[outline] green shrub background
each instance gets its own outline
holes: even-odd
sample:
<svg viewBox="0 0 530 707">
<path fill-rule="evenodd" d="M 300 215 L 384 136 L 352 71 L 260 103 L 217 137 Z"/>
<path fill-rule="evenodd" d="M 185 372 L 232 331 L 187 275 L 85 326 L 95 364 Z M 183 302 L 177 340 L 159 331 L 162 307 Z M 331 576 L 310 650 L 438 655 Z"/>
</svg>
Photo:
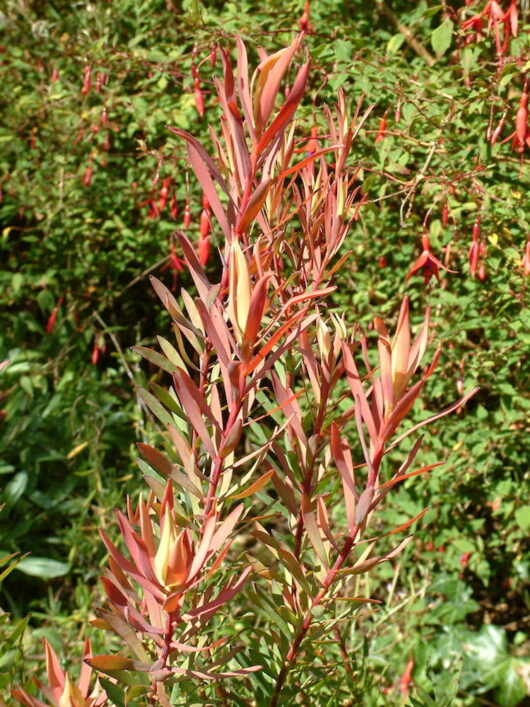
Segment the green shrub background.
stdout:
<svg viewBox="0 0 530 707">
<path fill-rule="evenodd" d="M 169 328 L 146 278 L 151 271 L 171 285 L 172 271 L 165 269 L 172 232 L 181 226 L 187 194 L 185 148 L 166 129 L 167 124 L 187 129 L 208 145 L 208 124 L 219 124 L 212 77 L 221 73 L 220 57 L 211 67 L 212 46 L 232 47 L 236 31 L 246 40 L 254 64 L 259 45 L 273 52 L 292 38 L 303 8 L 302 2 L 184 2 L 156 0 L 70 3 L 8 0 L 0 14 L 0 358 L 12 361 L 1 377 L 0 486 L 5 508 L 0 515 L 0 554 L 31 552 L 1 586 L 1 629 L 7 636 L 25 615 L 33 614 L 28 629 L 5 646 L 0 662 L 0 688 L 7 690 L 40 668 L 22 661 L 21 650 L 38 652 L 38 639 L 44 635 L 71 661 L 101 595 L 97 580 L 104 555 L 96 528 L 113 526 L 112 510 L 141 487 L 134 461 L 136 442 L 157 437 L 153 423 L 134 390 L 153 374 L 128 349 L 135 344 L 149 345 Z M 372 576 L 372 595 L 391 600 L 359 628 L 358 687 L 366 705 L 399 704 L 399 696 L 380 697 L 380 686 L 396 684 L 410 654 L 415 658 L 414 682 L 426 691 L 416 704 L 441 703 L 454 688 L 449 704 L 478 705 L 481 694 L 502 707 L 517 706 L 530 691 L 526 662 L 530 653 L 528 623 L 530 568 L 529 380 L 530 320 L 528 286 L 520 266 L 529 230 L 529 164 L 506 143 L 490 147 L 485 133 L 493 110 L 495 126 L 506 107 L 509 111 L 503 137 L 510 134 L 530 59 L 527 31 L 513 39 L 501 70 L 497 70 L 493 38 L 464 47 L 464 34 L 446 21 L 437 2 L 392 2 L 392 9 L 434 58 L 432 66 L 415 53 L 382 11 L 380 3 L 313 1 L 310 21 L 314 32 L 305 39 L 312 61 L 310 86 L 298 123 L 300 146 L 341 86 L 352 109 L 360 98 L 374 109 L 357 142 L 358 180 L 367 199 L 348 241 L 352 254 L 333 303 L 350 320 L 367 324 L 374 315 L 395 317 L 403 292 L 409 292 L 418 321 L 426 304 L 432 305 L 434 341 L 443 348 L 439 374 L 428 386 L 418 418 L 454 402 L 461 370 L 466 391 L 477 383 L 482 388 L 461 413 L 442 420 L 425 438 L 423 460 L 447 462 L 429 478 L 398 492 L 385 520 L 395 524 L 431 505 L 417 527 L 417 538 L 397 564 Z M 420 276 L 404 279 L 420 252 L 419 239 L 426 214 L 433 250 L 457 271 L 425 286 Z M 467 258 L 473 224 L 479 211 L 488 252 L 486 281 L 470 278 Z M 175 220 L 168 204 L 157 218 L 149 214 L 149 199 L 158 202 L 164 178 L 179 209 Z M 189 177 L 193 239 L 197 238 L 201 201 L 192 173 Z M 206 107 L 204 118 L 198 116 L 193 97 L 192 63 L 197 64 Z M 387 137 L 375 143 L 380 120 L 387 110 Z M 46 333 L 48 319 L 62 296 L 54 329 Z M 91 67 L 91 91 L 82 94 L 86 66 Z M 449 224 L 442 224 L 443 201 L 448 200 Z M 102 349 L 96 364 L 91 361 L 95 344 Z M 97 92 L 97 75 L 107 77 Z M 465 3 L 448 3 L 455 11 Z M 461 557 L 470 552 L 465 569 Z"/>
</svg>

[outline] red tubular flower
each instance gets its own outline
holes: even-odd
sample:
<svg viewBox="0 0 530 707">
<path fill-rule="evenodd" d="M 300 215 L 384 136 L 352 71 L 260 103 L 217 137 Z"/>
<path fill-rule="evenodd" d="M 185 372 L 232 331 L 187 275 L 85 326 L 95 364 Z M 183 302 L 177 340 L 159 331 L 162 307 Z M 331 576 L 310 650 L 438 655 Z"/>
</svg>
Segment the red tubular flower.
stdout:
<svg viewBox="0 0 530 707">
<path fill-rule="evenodd" d="M 196 108 L 200 116 L 204 116 L 205 109 L 204 108 L 204 100 L 201 88 L 200 87 L 199 79 L 196 77 L 194 80 L 194 96 Z"/>
<path fill-rule="evenodd" d="M 505 16 L 505 25 L 509 23 L 509 27 L 512 35 L 516 37 L 518 33 L 518 21 L 517 0 L 511 0 L 509 8 Z"/>
<path fill-rule="evenodd" d="M 207 237 L 200 237 L 198 245 L 198 255 L 200 263 L 204 267 L 207 263 L 210 255 L 211 245 L 210 239 L 207 235 Z"/>
<path fill-rule="evenodd" d="M 375 141 L 375 143 L 382 141 L 385 137 L 386 130 L 387 124 L 387 117 L 388 111 L 386 111 L 381 119 L 379 126 L 379 128 Z"/>
<path fill-rule="evenodd" d="M 530 240 L 528 240 L 526 244 L 525 251 L 521 263 L 523 270 L 523 274 L 526 276 L 530 275 Z"/>
<path fill-rule="evenodd" d="M 86 95 L 90 92 L 91 84 L 91 67 L 87 66 L 85 69 L 83 86 L 81 90 L 81 95 Z"/>
<path fill-rule="evenodd" d="M 46 332 L 47 334 L 51 334 L 55 325 L 56 320 L 58 312 L 58 307 L 55 307 L 52 312 L 48 320 L 46 328 Z"/>
<path fill-rule="evenodd" d="M 526 143 L 530 148 L 530 128 L 528 125 L 528 94 L 527 85 L 526 82 L 520 100 L 520 106 L 517 112 L 515 120 L 515 129 L 514 131 L 499 144 L 503 144 L 512 139 L 512 149 L 516 150 L 520 153 L 523 153 Z"/>
<path fill-rule="evenodd" d="M 210 232 L 210 220 L 207 212 L 204 208 L 201 213 L 200 220 L 200 238 L 202 239 L 207 238 Z"/>
<path fill-rule="evenodd" d="M 314 126 L 311 130 L 311 137 L 303 147 L 295 149 L 294 152 L 298 154 L 301 153 L 307 153 L 307 155 L 311 155 L 318 151 L 318 127 Z"/>
<path fill-rule="evenodd" d="M 449 215 L 449 211 L 448 202 L 446 198 L 443 203 L 442 212 L 442 223 L 444 227 L 447 226 Z"/>
<path fill-rule="evenodd" d="M 97 75 L 95 88 L 98 93 L 101 93 L 102 87 L 106 82 L 107 78 L 106 74 L 104 73 L 100 73 Z"/>
<path fill-rule="evenodd" d="M 167 263 L 161 268 L 162 271 L 169 268 L 172 272 L 173 279 L 172 288 L 174 290 L 176 289 L 178 278 L 178 273 L 183 272 L 185 263 L 186 262 L 177 256 L 175 250 L 175 246 L 172 241 L 170 244 L 170 250 L 169 259 Z"/>
<path fill-rule="evenodd" d="M 174 243 L 170 243 L 170 250 L 169 267 L 173 270 L 180 272 L 183 272 L 183 266 L 185 261 L 181 259 L 176 255 Z"/>
<path fill-rule="evenodd" d="M 178 214 L 178 203 L 176 197 L 173 195 L 171 199 L 170 206 L 170 210 L 172 219 L 176 221 Z"/>
<path fill-rule="evenodd" d="M 307 33 L 312 33 L 312 28 L 309 22 L 310 12 L 310 1 L 306 0 L 303 13 L 299 20 L 299 25 L 300 31 Z"/>
<path fill-rule="evenodd" d="M 504 125 L 505 120 L 507 115 L 507 111 L 505 111 L 499 122 L 497 126 L 493 132 L 490 139 L 490 145 L 493 146 L 497 141 Z"/>
<path fill-rule="evenodd" d="M 516 147 L 518 152 L 523 153 L 528 132 L 527 121 L 528 123 L 528 92 L 525 90 L 521 96 L 520 107 L 516 115 L 515 125 L 514 148 Z"/>
<path fill-rule="evenodd" d="M 466 43 L 470 43 L 472 40 L 479 42 L 482 36 L 483 26 L 483 19 L 481 15 L 476 15 L 471 18 L 465 21 L 461 25 L 462 29 L 467 30 L 471 28 L 472 32 L 466 39 Z"/>
<path fill-rule="evenodd" d="M 500 24 L 504 22 L 505 14 L 496 0 L 490 0 L 483 12 L 489 13 L 488 24 L 488 33 L 493 26 L 497 51 L 499 55 L 503 53 L 503 48 L 500 42 Z"/>
<path fill-rule="evenodd" d="M 51 334 L 55 326 L 56 321 L 58 313 L 63 301 L 64 297 L 64 293 L 60 295 L 60 296 L 55 307 L 54 307 L 50 316 L 47 322 L 46 329 L 46 334 Z"/>
<path fill-rule="evenodd" d="M 434 256 L 431 250 L 429 237 L 425 233 L 422 237 L 422 244 L 423 252 L 410 269 L 406 277 L 406 281 L 422 268 L 424 276 L 424 284 L 428 284 L 433 275 L 440 283 L 439 269 L 442 269 L 448 272 L 454 273 L 457 272 L 448 268 L 438 259 Z"/>
<path fill-rule="evenodd" d="M 473 240 L 470 247 L 469 254 L 469 260 L 471 276 L 474 278 L 476 274 L 478 264 L 479 252 L 479 244 L 477 240 Z"/>
<path fill-rule="evenodd" d="M 93 350 L 92 352 L 91 361 L 93 365 L 97 365 L 99 358 L 100 353 L 100 349 L 96 340 L 94 344 Z"/>
<path fill-rule="evenodd" d="M 187 200 L 185 206 L 183 225 L 183 229 L 188 229 L 191 223 L 191 216 L 189 200 Z"/>
<path fill-rule="evenodd" d="M 149 206 L 149 212 L 147 216 L 148 219 L 157 219 L 160 214 L 157 204 L 155 200 L 154 192 L 153 192 L 150 199 L 146 202 Z"/>
<path fill-rule="evenodd" d="M 163 179 L 161 188 L 159 194 L 159 201 L 158 205 L 159 211 L 163 211 L 167 203 L 169 192 L 169 186 L 171 181 L 171 177 Z"/>
<path fill-rule="evenodd" d="M 86 168 L 83 181 L 83 185 L 86 187 L 90 186 L 92 178 L 93 171 L 93 167 L 90 165 Z"/>
<path fill-rule="evenodd" d="M 460 564 L 463 569 L 464 569 L 468 566 L 470 557 L 471 556 L 471 552 L 464 552 L 460 557 Z"/>
<path fill-rule="evenodd" d="M 410 687 L 412 683 L 412 674 L 415 664 L 412 656 L 408 661 L 404 671 L 399 680 L 398 686 L 400 693 L 404 695 L 408 695 L 410 691 Z"/>
</svg>

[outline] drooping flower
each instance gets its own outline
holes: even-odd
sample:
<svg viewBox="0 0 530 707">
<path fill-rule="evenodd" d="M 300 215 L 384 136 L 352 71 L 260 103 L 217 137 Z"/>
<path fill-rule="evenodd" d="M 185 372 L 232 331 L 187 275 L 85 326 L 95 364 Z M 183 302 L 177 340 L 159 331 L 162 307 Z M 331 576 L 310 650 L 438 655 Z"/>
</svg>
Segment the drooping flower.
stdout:
<svg viewBox="0 0 530 707">
<path fill-rule="evenodd" d="M 435 257 L 431 250 L 430 241 L 429 236 L 424 233 L 421 240 L 423 251 L 419 258 L 415 262 L 410 269 L 406 277 L 406 281 L 419 270 L 423 270 L 424 278 L 424 283 L 427 284 L 434 275 L 439 283 L 440 281 L 439 269 L 442 269 L 448 272 L 455 273 L 456 271 L 447 268 L 439 259 Z"/>
</svg>

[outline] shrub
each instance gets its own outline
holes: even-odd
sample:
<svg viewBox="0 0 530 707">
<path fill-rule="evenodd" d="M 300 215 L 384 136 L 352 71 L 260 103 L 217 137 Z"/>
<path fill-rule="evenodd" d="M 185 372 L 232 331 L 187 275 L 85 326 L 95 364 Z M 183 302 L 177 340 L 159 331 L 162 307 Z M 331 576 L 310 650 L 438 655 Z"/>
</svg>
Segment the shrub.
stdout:
<svg viewBox="0 0 530 707">
<path fill-rule="evenodd" d="M 303 663 L 319 660 L 318 639 L 324 632 L 333 637 L 331 651 L 348 654 L 342 632 L 352 621 L 352 608 L 343 613 L 336 605 L 343 600 L 349 607 L 375 601 L 355 588 L 355 579 L 394 557 L 412 540 L 410 535 L 388 548 L 386 538 L 406 531 L 425 511 L 388 531 L 377 513 L 388 492 L 409 478 L 429 471 L 439 464 L 415 468 L 423 437 L 417 438 L 398 465 L 385 461 L 389 453 L 418 429 L 456 409 L 476 391 L 420 423 L 398 431 L 436 367 L 440 351 L 413 384 L 429 341 L 429 309 L 415 339 L 411 339 L 408 298 L 404 299 L 393 339 L 379 317 L 374 320 L 376 342 L 356 326 L 349 335 L 343 318 L 324 307 L 325 298 L 337 288 L 332 283 L 350 254 L 338 255 L 351 223 L 359 188 L 352 188 L 358 168 L 346 166 L 352 143 L 372 110 L 362 111 L 360 102 L 351 118 L 343 96 L 327 116 L 331 144 L 294 160 L 296 127 L 291 121 L 307 86 L 309 61 L 296 71 L 282 105 L 277 107 L 281 84 L 300 45 L 299 38 L 286 48 L 262 59 L 251 80 L 244 42 L 238 41 L 237 74 L 223 49 L 224 79 L 215 83 L 223 113 L 220 137 L 211 131 L 217 155 L 214 161 L 191 134 L 173 129 L 186 142 L 189 160 L 204 193 L 204 211 L 216 239 L 220 269 L 218 283 L 211 283 L 203 270 L 205 249 L 199 240 L 199 257 L 184 233 L 179 234 L 180 247 L 197 291 L 195 299 L 182 289 L 183 309 L 159 279 L 152 282 L 173 321 L 177 347 L 159 337 L 162 354 L 139 346 L 136 351 L 172 377 L 170 391 L 157 384 L 140 396 L 166 429 L 165 454 L 146 444 L 139 445 L 150 496 L 117 518 L 129 558 L 101 531 L 111 559 L 103 580 L 110 608 L 101 612 L 97 625 L 117 634 L 127 644 L 127 654 L 96 656 L 85 661 L 114 680 L 101 680 L 113 702 L 120 705 L 143 693 L 167 705 L 196 689 L 188 678 L 214 682 L 202 690 L 205 698 L 233 699 L 219 680 L 263 672 L 251 691 L 274 704 L 289 702 L 301 690 L 313 700 L 340 693 L 342 677 L 323 666 L 305 671 Z M 226 642 L 224 624 L 215 619 L 251 577 L 251 589 L 246 596 L 246 617 L 265 612 L 270 620 L 257 628 L 257 643 L 248 625 L 237 643 Z M 236 526 L 254 524 L 253 537 L 270 552 L 227 560 Z M 15 693 L 27 704 L 34 704 L 26 692 Z M 284 532 L 274 533 L 271 525 L 280 523 Z M 353 428 L 357 442 L 347 442 Z"/>
</svg>

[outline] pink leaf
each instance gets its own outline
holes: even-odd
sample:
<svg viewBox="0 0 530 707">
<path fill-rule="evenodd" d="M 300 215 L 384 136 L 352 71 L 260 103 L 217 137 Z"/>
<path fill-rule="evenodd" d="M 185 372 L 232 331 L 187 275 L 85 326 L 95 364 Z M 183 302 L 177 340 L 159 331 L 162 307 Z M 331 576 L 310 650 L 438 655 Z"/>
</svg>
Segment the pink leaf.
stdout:
<svg viewBox="0 0 530 707">
<path fill-rule="evenodd" d="M 215 599 L 204 604 L 194 609 L 187 613 L 181 616 L 186 622 L 202 616 L 210 617 L 220 608 L 230 601 L 235 594 L 241 589 L 253 568 L 248 566 L 243 572 L 237 581 L 232 584 L 233 577 Z"/>
<path fill-rule="evenodd" d="M 242 491 L 227 498 L 227 500 L 239 500 L 248 497 L 252 495 L 263 488 L 275 473 L 274 469 L 266 472 L 255 481 Z"/>
<path fill-rule="evenodd" d="M 55 698 L 59 700 L 64 690 L 65 684 L 65 675 L 62 670 L 56 655 L 53 649 L 47 640 L 43 638 L 43 645 L 45 650 L 48 684 Z"/>
<path fill-rule="evenodd" d="M 277 116 L 266 131 L 265 131 L 258 144 L 253 150 L 258 157 L 265 150 L 285 127 L 295 112 L 305 90 L 309 69 L 309 60 L 301 68 L 298 73 L 293 86 L 287 98 L 285 103 L 280 110 Z"/>
<path fill-rule="evenodd" d="M 331 450 L 334 461 L 341 475 L 349 530 L 352 531 L 355 525 L 355 503 L 358 497 L 355 487 L 355 482 L 353 470 L 353 462 L 349 448 L 346 442 L 340 437 L 337 425 L 332 422 L 331 429 Z"/>
<path fill-rule="evenodd" d="M 236 525 L 240 518 L 244 508 L 244 504 L 239 504 L 226 518 L 216 530 L 209 544 L 209 551 L 215 553 L 224 543 Z"/>
<path fill-rule="evenodd" d="M 267 123 L 274 107 L 282 79 L 285 74 L 300 43 L 300 37 L 297 37 L 291 45 L 281 50 L 275 54 L 264 59 L 258 67 L 257 72 L 258 77 L 256 83 L 254 113 L 258 134 L 261 134 Z"/>
</svg>

